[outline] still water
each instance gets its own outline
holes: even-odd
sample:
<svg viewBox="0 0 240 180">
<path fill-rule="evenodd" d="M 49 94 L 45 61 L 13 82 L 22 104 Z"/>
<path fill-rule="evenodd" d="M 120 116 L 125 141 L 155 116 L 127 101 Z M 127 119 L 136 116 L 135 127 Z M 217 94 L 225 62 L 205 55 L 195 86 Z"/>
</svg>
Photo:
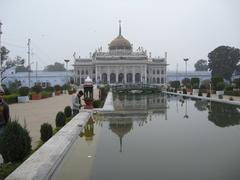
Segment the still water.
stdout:
<svg viewBox="0 0 240 180">
<path fill-rule="evenodd" d="M 198 100 L 184 99 L 182 97 L 168 96 L 161 94 L 155 95 L 147 95 L 143 96 L 137 95 L 114 95 L 114 104 L 116 111 L 112 114 L 96 114 L 93 121 L 90 120 L 84 130 L 74 144 L 53 178 L 54 179 L 108 180 L 170 180 L 194 180 L 200 180 L 204 179 L 215 180 L 240 180 L 240 107 L 236 106 Z"/>
</svg>

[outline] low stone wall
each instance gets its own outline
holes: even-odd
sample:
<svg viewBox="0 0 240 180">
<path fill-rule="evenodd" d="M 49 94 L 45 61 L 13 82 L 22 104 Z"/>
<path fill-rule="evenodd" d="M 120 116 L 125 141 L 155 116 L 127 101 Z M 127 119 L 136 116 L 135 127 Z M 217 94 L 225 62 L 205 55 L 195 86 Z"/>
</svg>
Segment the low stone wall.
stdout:
<svg viewBox="0 0 240 180">
<path fill-rule="evenodd" d="M 164 91 L 163 93 L 175 95 L 187 97 L 201 99 L 209 101 L 213 101 L 217 102 L 230 104 L 235 105 L 240 105 L 240 101 L 232 101 L 224 99 L 220 99 L 209 97 L 208 97 L 193 95 L 184 94 L 180 93 L 182 94 L 178 93 L 168 92 Z"/>
<path fill-rule="evenodd" d="M 9 180 L 41 180 L 50 179 L 56 169 L 61 162 L 64 157 L 82 130 L 86 123 L 92 115 L 92 110 L 83 110 L 77 115 L 68 123 L 56 134 L 50 139 L 40 148 L 24 162 L 13 172 L 5 179 Z"/>
</svg>

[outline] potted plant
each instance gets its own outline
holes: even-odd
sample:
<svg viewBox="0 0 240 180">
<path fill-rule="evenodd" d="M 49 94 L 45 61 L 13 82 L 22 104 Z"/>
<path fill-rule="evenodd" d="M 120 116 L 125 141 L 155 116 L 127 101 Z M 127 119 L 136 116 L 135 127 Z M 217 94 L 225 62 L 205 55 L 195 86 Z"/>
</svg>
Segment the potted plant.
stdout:
<svg viewBox="0 0 240 180">
<path fill-rule="evenodd" d="M 32 100 L 37 100 L 41 99 L 41 97 L 42 87 L 40 85 L 36 85 L 32 87 Z"/>
<path fill-rule="evenodd" d="M 87 97 L 88 98 L 84 98 L 85 106 L 86 104 L 85 109 L 91 109 L 93 106 L 93 98 Z"/>
<path fill-rule="evenodd" d="M 216 94 L 217 96 L 222 95 L 224 95 L 224 89 L 225 85 L 224 82 L 218 82 L 217 85 L 216 90 Z"/>
<path fill-rule="evenodd" d="M 29 93 L 29 88 L 27 87 L 22 87 L 20 88 L 19 88 L 18 92 L 19 94 L 18 99 L 18 103 L 24 103 L 29 102 L 29 95 L 28 97 Z"/>
<path fill-rule="evenodd" d="M 61 86 L 60 85 L 56 85 L 54 86 L 55 94 L 56 96 L 61 94 Z"/>
<path fill-rule="evenodd" d="M 195 83 L 194 85 L 193 83 L 193 87 L 192 85 L 193 89 L 192 93 L 194 94 L 198 94 L 199 92 L 199 84 Z"/>
</svg>

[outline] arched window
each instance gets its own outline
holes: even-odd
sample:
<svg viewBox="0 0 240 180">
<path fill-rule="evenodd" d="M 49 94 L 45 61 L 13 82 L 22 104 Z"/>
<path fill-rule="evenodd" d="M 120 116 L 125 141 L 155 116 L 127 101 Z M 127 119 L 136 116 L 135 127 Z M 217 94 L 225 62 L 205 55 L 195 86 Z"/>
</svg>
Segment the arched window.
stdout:
<svg viewBox="0 0 240 180">
<path fill-rule="evenodd" d="M 79 69 L 77 72 L 78 76 L 80 73 Z"/>
<path fill-rule="evenodd" d="M 128 73 L 127 76 L 127 83 L 132 83 L 132 78 L 133 80 L 132 76 L 132 73 Z"/>
<path fill-rule="evenodd" d="M 88 75 L 88 70 L 86 70 L 86 75 Z"/>
<path fill-rule="evenodd" d="M 135 83 L 140 83 L 141 81 L 141 77 L 140 73 L 136 73 L 135 76 Z"/>
<path fill-rule="evenodd" d="M 110 76 L 110 83 L 116 83 L 116 74 L 115 73 L 111 73 Z"/>
<path fill-rule="evenodd" d="M 159 72 L 161 71 L 157 70 L 157 74 L 161 73 Z"/>
<path fill-rule="evenodd" d="M 155 74 L 155 70 L 153 70 L 153 74 Z"/>
<path fill-rule="evenodd" d="M 161 83 L 164 84 L 164 78 L 161 78 Z"/>
<path fill-rule="evenodd" d="M 82 76 L 84 74 L 84 70 L 82 70 L 81 72 Z"/>
<path fill-rule="evenodd" d="M 161 70 L 161 74 L 164 74 L 164 70 Z"/>
<path fill-rule="evenodd" d="M 124 74 L 122 73 L 121 72 L 118 76 L 118 83 L 124 83 Z"/>
<path fill-rule="evenodd" d="M 81 84 L 84 84 L 84 78 L 81 78 Z"/>
<path fill-rule="evenodd" d="M 108 74 L 104 73 L 102 75 L 102 83 L 106 84 L 107 82 L 107 75 Z"/>
<path fill-rule="evenodd" d="M 157 80 L 157 84 L 161 83 L 160 82 L 160 78 L 158 76 Z"/>
<path fill-rule="evenodd" d="M 153 82 L 155 85 L 156 81 L 155 77 L 153 77 L 153 78 Z"/>
</svg>

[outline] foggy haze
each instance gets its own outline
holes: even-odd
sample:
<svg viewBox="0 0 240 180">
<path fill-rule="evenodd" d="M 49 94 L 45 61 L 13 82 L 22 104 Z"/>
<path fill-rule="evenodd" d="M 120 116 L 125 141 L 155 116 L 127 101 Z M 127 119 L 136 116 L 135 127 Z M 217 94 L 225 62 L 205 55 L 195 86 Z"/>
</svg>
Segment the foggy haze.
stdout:
<svg viewBox="0 0 240 180">
<path fill-rule="evenodd" d="M 102 46 L 104 51 L 108 51 L 108 45 L 118 34 L 118 20 L 122 19 L 122 35 L 132 43 L 134 52 L 140 45 L 154 56 L 160 56 L 164 57 L 164 51 L 168 52 L 168 70 L 176 70 L 176 64 L 179 63 L 179 70 L 184 70 L 184 65 L 183 58 L 189 58 L 188 65 L 188 69 L 194 70 L 194 63 L 200 59 L 206 59 L 209 52 L 221 45 L 233 46 L 240 49 L 240 1 L 236 0 L 171 0 L 167 1 L 161 0 L 101 0 L 84 0 L 0 0 L 0 19 L 3 23 L 2 30 L 2 46 L 5 46 L 12 52 L 8 55 L 12 58 L 18 55 L 27 59 L 27 39 L 32 38 L 31 48 L 33 51 L 32 61 L 37 61 L 40 69 L 49 64 L 52 64 L 57 61 L 63 63 L 65 59 L 70 59 L 73 64 L 73 53 L 76 52 L 77 56 L 85 57 L 89 57 L 89 53 Z M 35 62 L 31 67 L 35 70 Z"/>
</svg>

